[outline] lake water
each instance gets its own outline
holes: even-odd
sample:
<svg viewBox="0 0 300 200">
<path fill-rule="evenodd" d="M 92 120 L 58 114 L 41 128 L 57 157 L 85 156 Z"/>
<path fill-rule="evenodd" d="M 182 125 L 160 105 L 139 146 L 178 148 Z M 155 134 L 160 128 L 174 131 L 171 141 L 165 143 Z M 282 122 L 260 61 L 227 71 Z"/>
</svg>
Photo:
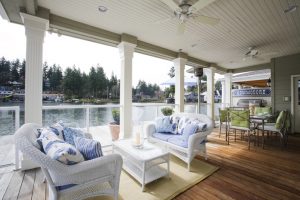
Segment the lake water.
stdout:
<svg viewBox="0 0 300 200">
<path fill-rule="evenodd" d="M 46 126 L 58 121 L 61 120 L 66 124 L 72 127 L 78 127 L 82 128 L 86 127 L 86 109 L 78 108 L 74 109 L 59 109 L 43 110 L 43 125 Z M 150 106 L 146 104 L 138 104 L 133 106 L 133 118 L 132 116 L 134 122 L 143 121 L 149 121 L 153 120 L 158 116 L 162 116 L 160 109 L 165 106 L 158 105 L 152 104 Z M 113 108 L 90 108 L 89 121 L 89 126 L 102 126 L 107 124 L 113 121 L 111 112 Z M 0 111 L 0 136 L 3 135 L 13 134 L 15 131 L 15 115 L 14 111 Z M 5 103 L 1 102 L 0 107 L 13 106 L 20 106 L 20 125 L 24 124 L 24 103 Z M 196 109 L 196 105 L 185 105 L 185 112 L 195 113 Z M 206 104 L 201 104 L 201 113 L 206 114 Z M 56 103 L 44 103 L 43 106 L 57 105 L 61 105 Z M 216 112 L 219 106 L 217 103 L 215 107 Z M 169 104 L 167 106 L 174 106 L 175 105 Z"/>
</svg>

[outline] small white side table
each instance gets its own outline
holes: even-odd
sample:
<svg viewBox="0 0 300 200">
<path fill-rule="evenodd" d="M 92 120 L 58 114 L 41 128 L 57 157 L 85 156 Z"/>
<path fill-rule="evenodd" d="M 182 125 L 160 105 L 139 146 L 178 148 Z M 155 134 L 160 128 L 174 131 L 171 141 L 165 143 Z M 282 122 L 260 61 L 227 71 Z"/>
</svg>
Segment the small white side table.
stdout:
<svg viewBox="0 0 300 200">
<path fill-rule="evenodd" d="M 162 177 L 166 176 L 169 178 L 170 165 L 169 162 L 169 155 L 168 151 L 160 148 L 150 143 L 146 140 L 144 141 L 144 145 L 142 149 L 137 148 L 132 145 L 132 139 L 126 139 L 113 142 L 113 153 L 119 153 L 123 158 L 123 169 L 136 179 L 137 181 L 141 183 L 143 192 L 145 189 L 145 184 L 147 184 Z M 163 164 L 166 164 L 166 167 L 163 167 Z"/>
</svg>

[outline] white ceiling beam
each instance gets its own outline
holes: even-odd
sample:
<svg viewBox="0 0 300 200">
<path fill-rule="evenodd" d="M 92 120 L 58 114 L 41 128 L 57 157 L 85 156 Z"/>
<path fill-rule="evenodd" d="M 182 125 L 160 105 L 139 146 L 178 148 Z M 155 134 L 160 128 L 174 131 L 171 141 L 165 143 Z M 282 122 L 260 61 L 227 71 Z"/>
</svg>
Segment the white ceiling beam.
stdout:
<svg viewBox="0 0 300 200">
<path fill-rule="evenodd" d="M 9 21 L 9 18 L 0 0 L 0 16 L 5 20 Z"/>
<path fill-rule="evenodd" d="M 37 0 L 25 0 L 25 5 L 27 13 L 27 14 L 36 15 L 37 7 Z"/>
</svg>

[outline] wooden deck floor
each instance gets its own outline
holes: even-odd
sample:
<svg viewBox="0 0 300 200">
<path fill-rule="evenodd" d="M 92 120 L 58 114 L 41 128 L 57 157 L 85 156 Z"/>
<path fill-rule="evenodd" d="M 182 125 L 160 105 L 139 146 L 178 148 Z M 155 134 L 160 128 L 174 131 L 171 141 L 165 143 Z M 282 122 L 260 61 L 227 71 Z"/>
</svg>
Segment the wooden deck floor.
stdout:
<svg viewBox="0 0 300 200">
<path fill-rule="evenodd" d="M 289 137 L 289 145 L 287 149 L 283 151 L 278 147 L 278 140 L 274 140 L 274 144 L 270 144 L 270 140 L 265 149 L 251 146 L 251 151 L 247 149 L 247 142 L 243 141 L 232 142 L 229 146 L 225 144 L 224 137 L 219 138 L 217 133 L 215 132 L 209 136 L 209 141 L 207 144 L 209 157 L 207 162 L 219 166 L 220 170 L 198 184 L 176 197 L 175 200 L 216 199 L 292 199 L 300 199 L 300 137 Z M 43 177 L 40 170 L 30 170 L 25 172 L 17 171 L 12 171 L 12 166 L 0 168 L 0 199 L 8 199 L 12 200 L 21 199 L 25 199 L 42 200 L 47 199 L 47 189 L 46 184 L 41 181 Z"/>
</svg>

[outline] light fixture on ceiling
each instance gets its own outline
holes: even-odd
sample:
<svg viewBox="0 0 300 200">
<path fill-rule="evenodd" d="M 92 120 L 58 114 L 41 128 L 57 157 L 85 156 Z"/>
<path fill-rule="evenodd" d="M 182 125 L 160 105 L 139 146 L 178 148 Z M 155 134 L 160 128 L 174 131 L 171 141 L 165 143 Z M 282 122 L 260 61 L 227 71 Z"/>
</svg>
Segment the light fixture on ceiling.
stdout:
<svg viewBox="0 0 300 200">
<path fill-rule="evenodd" d="M 295 5 L 289 5 L 287 9 L 284 10 L 284 13 L 291 13 L 297 10 L 298 6 L 299 5 L 293 4 Z"/>
<path fill-rule="evenodd" d="M 270 77 L 267 81 L 267 86 L 270 87 L 271 87 L 271 79 Z"/>
<path fill-rule="evenodd" d="M 108 11 L 108 8 L 104 6 L 100 5 L 102 6 L 98 6 L 98 11 L 104 13 Z"/>
</svg>

